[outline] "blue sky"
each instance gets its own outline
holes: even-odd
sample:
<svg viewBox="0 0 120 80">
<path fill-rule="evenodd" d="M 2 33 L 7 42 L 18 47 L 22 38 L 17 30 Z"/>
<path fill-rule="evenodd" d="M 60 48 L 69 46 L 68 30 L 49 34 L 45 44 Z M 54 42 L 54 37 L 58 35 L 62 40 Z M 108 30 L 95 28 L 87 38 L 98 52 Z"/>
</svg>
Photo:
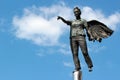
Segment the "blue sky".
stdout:
<svg viewBox="0 0 120 80">
<path fill-rule="evenodd" d="M 83 80 L 88 80 L 86 79 L 93 80 L 116 80 L 120 79 L 119 77 L 120 71 L 119 67 L 120 67 L 119 57 L 120 55 L 119 43 L 120 38 L 119 33 L 120 35 L 120 4 L 119 6 L 120 1 L 118 0 L 117 1 L 113 0 L 77 0 L 51 0 L 53 1 L 47 0 L 11 0 L 1 0 L 0 3 L 0 39 L 0 80 L 57 80 L 73 80 L 72 73 L 73 69 L 74 71 L 74 66 L 70 49 L 69 42 L 69 27 L 61 22 L 62 21 L 57 21 L 56 19 L 58 15 L 65 17 L 67 19 L 74 19 L 74 14 L 73 16 L 72 10 L 75 6 L 79 6 L 81 8 L 82 14 L 82 18 L 83 18 L 89 21 L 90 20 L 95 19 L 100 21 L 106 24 L 110 28 L 114 30 L 114 34 L 110 37 L 106 39 L 103 40 L 102 43 L 94 42 L 89 42 L 86 37 L 86 39 L 88 44 L 89 53 L 93 61 L 94 66 L 93 68 L 93 72 L 89 72 L 83 57 L 80 50 L 79 55 L 79 56 L 81 63 L 83 75 Z"/>
</svg>

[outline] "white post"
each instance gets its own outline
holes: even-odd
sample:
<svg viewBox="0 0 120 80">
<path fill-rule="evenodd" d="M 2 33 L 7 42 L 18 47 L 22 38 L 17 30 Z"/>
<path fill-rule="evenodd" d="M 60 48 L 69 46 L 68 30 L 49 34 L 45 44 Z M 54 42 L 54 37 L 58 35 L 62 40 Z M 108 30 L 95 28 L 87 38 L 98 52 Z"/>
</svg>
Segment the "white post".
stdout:
<svg viewBox="0 0 120 80">
<path fill-rule="evenodd" d="M 82 71 L 74 71 L 73 74 L 74 80 L 82 80 Z"/>
</svg>

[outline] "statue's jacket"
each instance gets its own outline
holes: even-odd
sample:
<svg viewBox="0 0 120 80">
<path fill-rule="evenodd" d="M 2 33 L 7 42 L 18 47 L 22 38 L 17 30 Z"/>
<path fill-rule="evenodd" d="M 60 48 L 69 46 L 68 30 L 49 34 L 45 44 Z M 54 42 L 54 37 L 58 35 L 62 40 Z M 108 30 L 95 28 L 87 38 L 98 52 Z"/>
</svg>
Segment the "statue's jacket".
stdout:
<svg viewBox="0 0 120 80">
<path fill-rule="evenodd" d="M 75 20 L 71 21 L 72 23 L 70 27 L 70 37 L 77 36 L 83 36 L 81 35 L 85 36 L 85 33 L 84 28 L 87 27 L 87 23 L 86 20 L 82 19 L 78 19 L 80 20 Z"/>
</svg>

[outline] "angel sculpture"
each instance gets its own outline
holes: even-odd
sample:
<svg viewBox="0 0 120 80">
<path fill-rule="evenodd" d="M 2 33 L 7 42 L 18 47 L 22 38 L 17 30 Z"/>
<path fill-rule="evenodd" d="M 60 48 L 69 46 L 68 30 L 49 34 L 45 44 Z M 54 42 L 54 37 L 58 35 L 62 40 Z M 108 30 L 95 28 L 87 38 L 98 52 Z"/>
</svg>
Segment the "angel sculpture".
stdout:
<svg viewBox="0 0 120 80">
<path fill-rule="evenodd" d="M 106 38 L 112 35 L 113 31 L 114 30 L 109 29 L 106 25 L 96 20 L 92 20 L 87 22 L 86 20 L 81 18 L 80 16 L 81 14 L 81 10 L 77 7 L 76 6 L 73 10 L 74 12 L 74 16 L 75 14 L 76 19 L 72 21 L 66 20 L 62 17 L 60 16 L 59 15 L 57 19 L 59 20 L 60 19 L 65 23 L 70 26 L 70 44 L 73 57 L 74 64 L 75 66 L 75 71 L 77 71 L 81 70 L 80 62 L 78 56 L 79 46 L 80 46 L 82 53 L 84 57 L 85 61 L 87 64 L 89 71 L 90 73 L 92 70 L 93 64 L 91 59 L 88 53 L 87 45 L 86 42 L 86 38 L 85 38 L 87 34 L 89 40 L 91 41 L 95 41 L 96 40 L 100 42 L 101 42 L 103 38 Z M 85 30 L 87 31 L 84 31 Z"/>
</svg>

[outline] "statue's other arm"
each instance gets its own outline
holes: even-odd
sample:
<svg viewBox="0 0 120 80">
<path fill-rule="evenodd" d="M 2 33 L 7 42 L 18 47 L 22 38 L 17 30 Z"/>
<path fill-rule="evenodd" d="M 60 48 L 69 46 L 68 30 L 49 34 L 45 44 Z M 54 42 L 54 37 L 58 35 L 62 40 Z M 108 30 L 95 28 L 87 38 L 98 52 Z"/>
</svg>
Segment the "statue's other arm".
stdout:
<svg viewBox="0 0 120 80">
<path fill-rule="evenodd" d="M 57 20 L 61 19 L 62 21 L 68 25 L 71 25 L 71 21 L 65 20 L 63 17 L 59 16 L 58 16 Z"/>
<path fill-rule="evenodd" d="M 88 28 L 89 27 L 87 22 L 88 21 L 84 20 L 84 26 L 86 30 L 86 33 L 88 37 L 88 40 L 91 41 L 91 40 Z"/>
<path fill-rule="evenodd" d="M 87 32 L 88 30 L 88 24 L 86 20 L 84 20 L 84 26 L 86 30 Z"/>
</svg>

